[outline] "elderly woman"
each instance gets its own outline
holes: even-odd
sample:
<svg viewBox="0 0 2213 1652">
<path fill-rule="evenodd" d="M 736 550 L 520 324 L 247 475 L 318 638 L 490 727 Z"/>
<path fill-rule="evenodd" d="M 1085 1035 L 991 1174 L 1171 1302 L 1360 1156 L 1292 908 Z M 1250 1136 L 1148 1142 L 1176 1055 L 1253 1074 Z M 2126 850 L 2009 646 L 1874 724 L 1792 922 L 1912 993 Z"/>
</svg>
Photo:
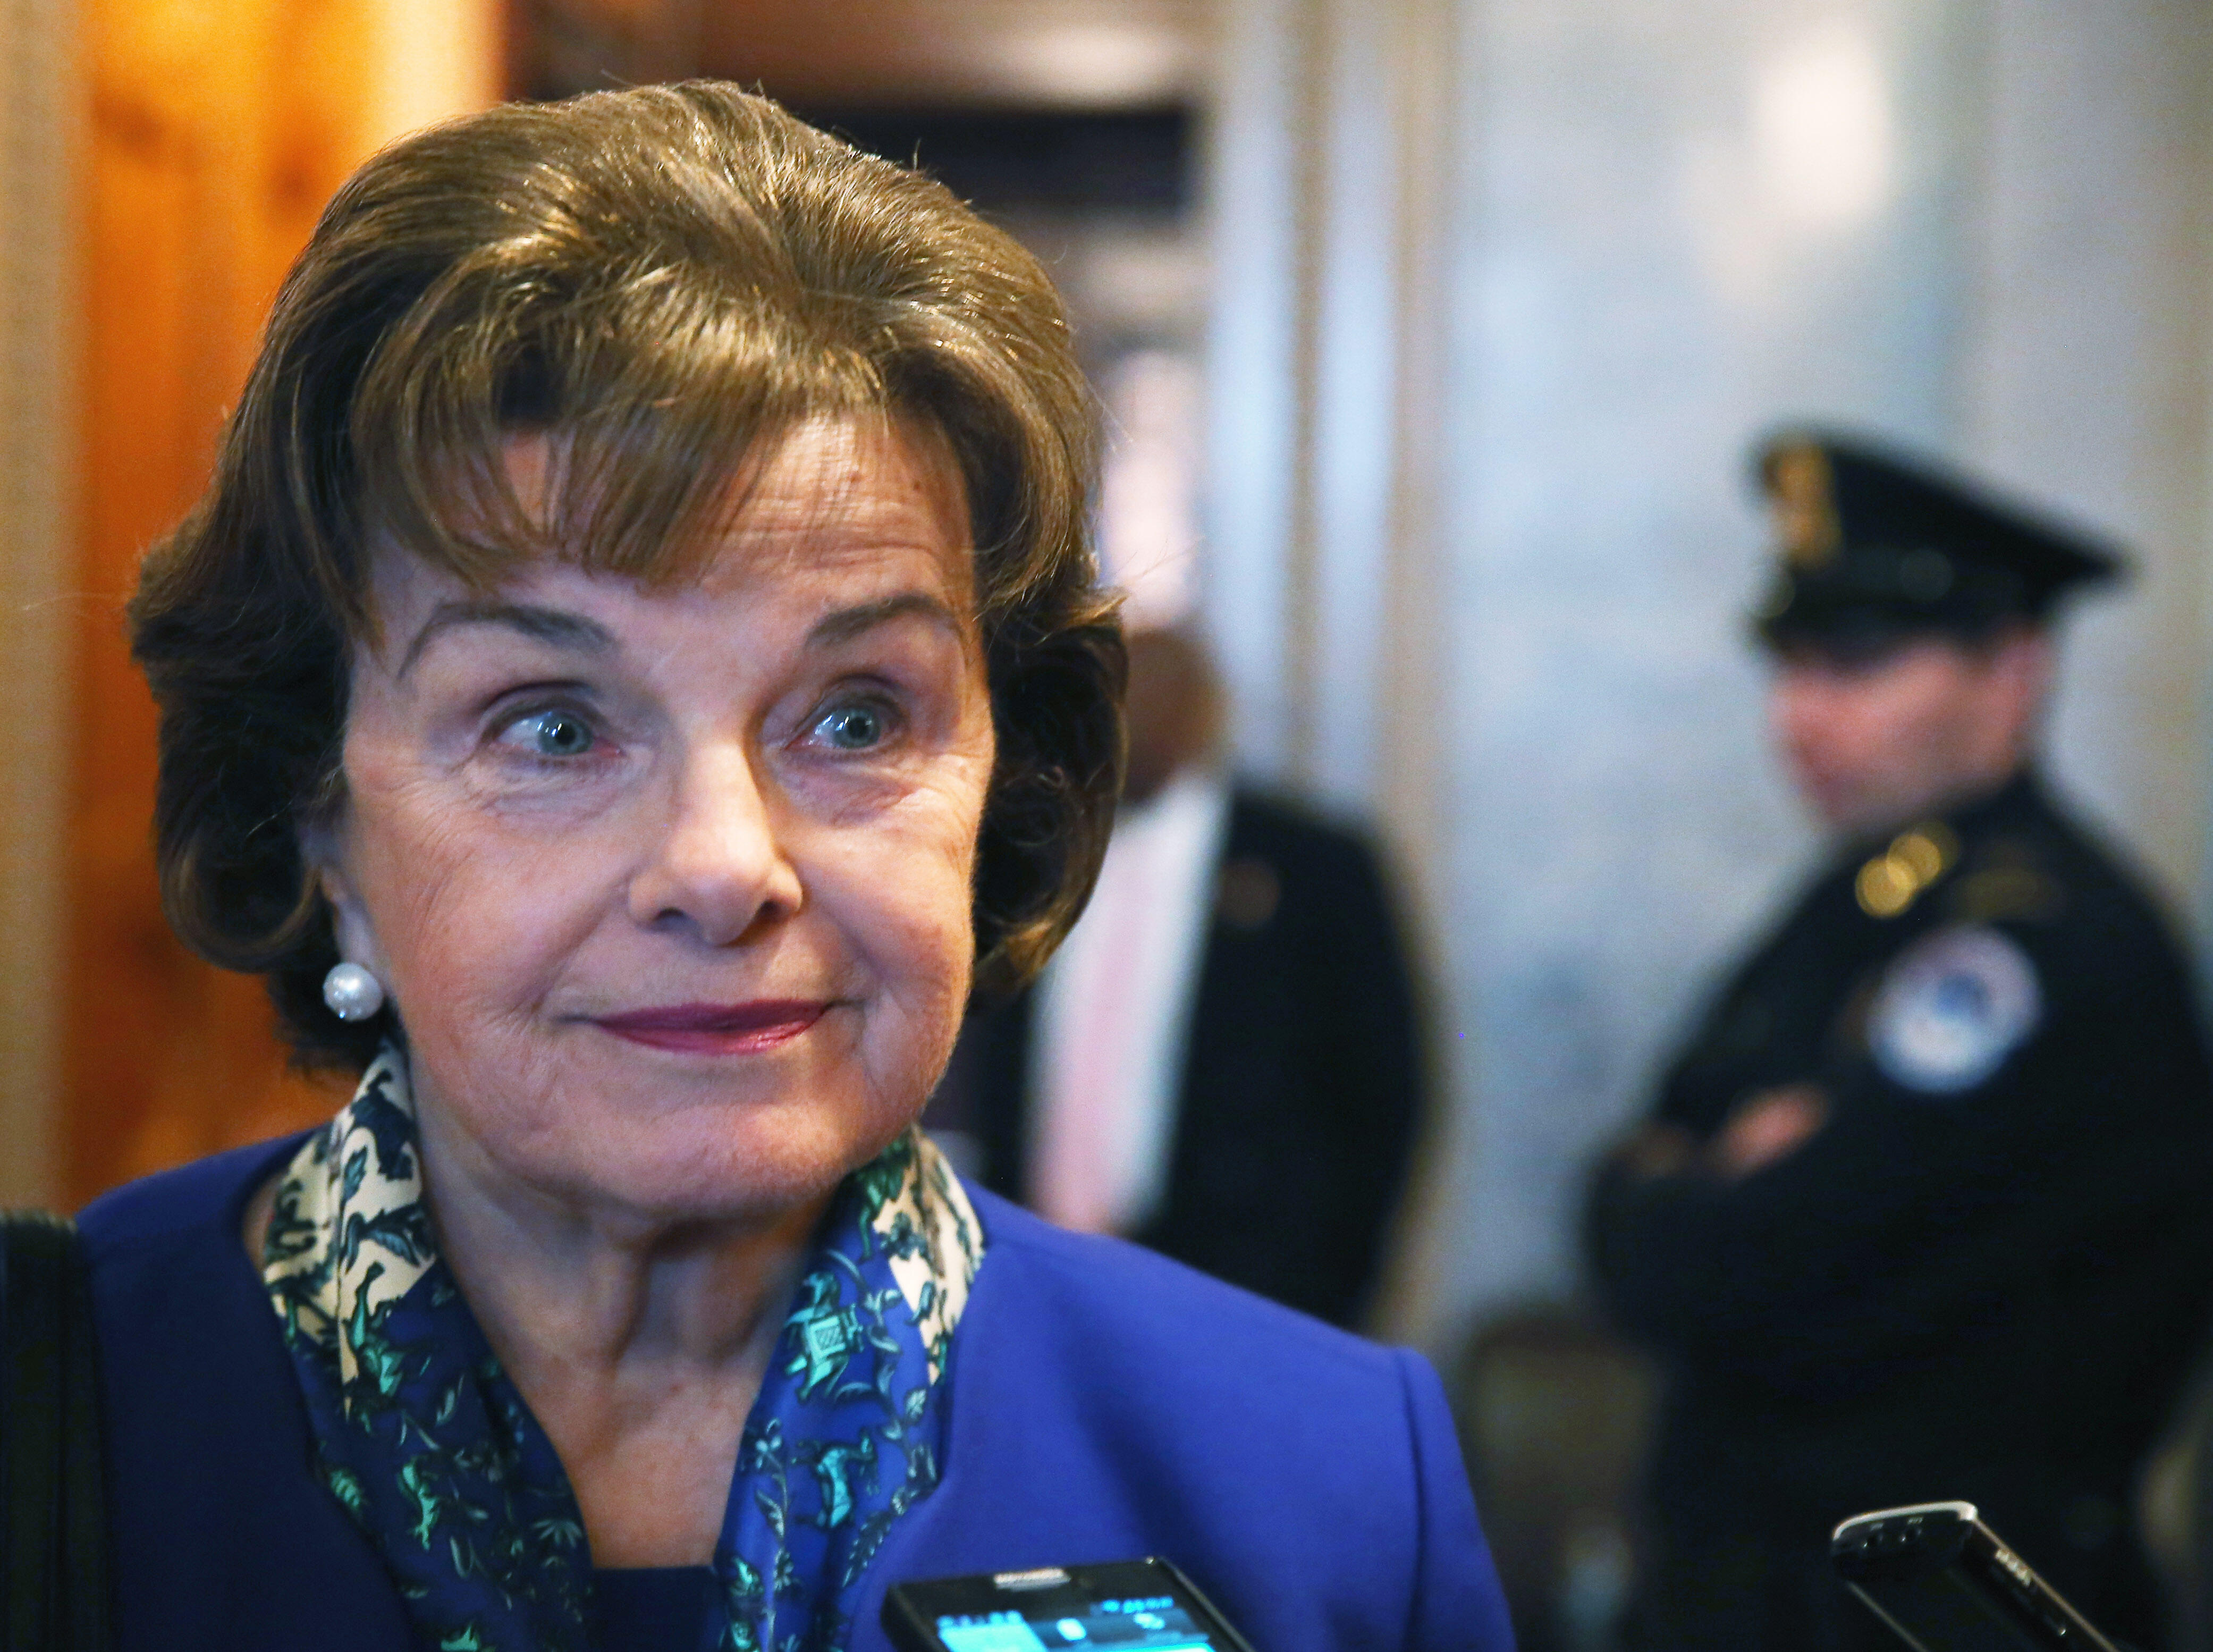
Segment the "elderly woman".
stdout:
<svg viewBox="0 0 2213 1652">
<path fill-rule="evenodd" d="M 1037 264 L 928 180 L 852 151 L 755 97 L 704 84 L 501 110 L 415 137 L 373 160 L 334 200 L 283 291 L 204 502 L 147 563 L 131 622 L 162 713 L 160 867 L 173 923 L 208 958 L 264 975 L 300 1056 L 360 1075 L 354 1099 L 325 1130 L 206 1161 L 112 1194 L 82 1218 L 102 1347 L 121 1639 L 126 1649 L 873 1649 L 885 1589 L 897 1581 L 1161 1553 L 1183 1565 L 1265 1651 L 1506 1645 L 1501 1611 L 1435 1378 L 1425 1369 L 1117 1245 L 1062 1234 L 960 1184 L 916 1126 L 976 975 L 1021 980 L 1074 920 L 1100 857 L 1117 779 L 1121 642 L 1083 542 L 1094 430 L 1061 309 Z"/>
</svg>

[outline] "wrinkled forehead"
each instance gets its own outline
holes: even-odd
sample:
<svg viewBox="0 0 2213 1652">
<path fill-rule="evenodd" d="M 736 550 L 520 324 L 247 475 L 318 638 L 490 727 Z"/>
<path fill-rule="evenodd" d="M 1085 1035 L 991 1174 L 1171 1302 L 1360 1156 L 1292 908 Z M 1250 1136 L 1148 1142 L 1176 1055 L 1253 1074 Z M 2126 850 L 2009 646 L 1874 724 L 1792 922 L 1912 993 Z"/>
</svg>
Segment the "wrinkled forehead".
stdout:
<svg viewBox="0 0 2213 1652">
<path fill-rule="evenodd" d="M 425 584 L 485 597 L 528 581 L 534 571 L 559 567 L 617 578 L 651 590 L 727 588 L 742 582 L 865 573 L 874 562 L 931 570 L 944 600 L 972 628 L 976 608 L 973 535 L 964 479 L 952 443 L 936 425 L 910 415 L 869 412 L 813 416 L 759 436 L 697 490 L 687 509 L 652 513 L 626 496 L 625 482 L 566 430 L 510 431 L 492 452 L 457 464 L 436 519 L 442 533 L 376 535 L 372 550 L 362 644 L 381 651 L 387 624 L 419 599 Z"/>
</svg>

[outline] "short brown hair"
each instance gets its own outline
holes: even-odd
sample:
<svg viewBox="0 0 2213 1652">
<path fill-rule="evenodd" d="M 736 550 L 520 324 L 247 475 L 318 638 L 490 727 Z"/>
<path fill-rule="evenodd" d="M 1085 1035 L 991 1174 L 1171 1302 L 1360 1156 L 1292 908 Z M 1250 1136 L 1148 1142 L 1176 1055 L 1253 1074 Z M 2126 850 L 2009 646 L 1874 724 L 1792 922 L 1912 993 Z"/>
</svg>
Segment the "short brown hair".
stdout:
<svg viewBox="0 0 2213 1652">
<path fill-rule="evenodd" d="M 368 634 L 369 547 L 387 539 L 480 587 L 540 555 L 647 580 L 679 573 L 750 452 L 808 417 L 878 411 L 921 420 L 946 436 L 965 477 L 974 538 L 978 605 L 1000 756 L 983 818 L 974 903 L 979 980 L 1009 985 L 1033 973 L 1082 907 L 1103 852 L 1119 777 L 1124 645 L 1086 543 L 1097 427 L 1058 298 L 1035 259 L 927 178 L 854 150 L 761 98 L 704 82 L 499 108 L 412 136 L 369 161 L 334 198 L 283 288 L 206 492 L 186 521 L 147 558 L 130 614 L 134 649 L 161 708 L 155 840 L 166 912 L 185 942 L 218 966 L 266 974 L 283 1028 L 304 1062 L 361 1064 L 382 1034 L 375 1022 L 349 1026 L 323 1008 L 320 981 L 337 957 L 330 910 L 302 856 L 298 830 L 338 801 L 351 647 Z M 561 436 L 564 480 L 542 518 L 521 509 L 499 457 L 503 438 L 524 430 Z"/>
</svg>

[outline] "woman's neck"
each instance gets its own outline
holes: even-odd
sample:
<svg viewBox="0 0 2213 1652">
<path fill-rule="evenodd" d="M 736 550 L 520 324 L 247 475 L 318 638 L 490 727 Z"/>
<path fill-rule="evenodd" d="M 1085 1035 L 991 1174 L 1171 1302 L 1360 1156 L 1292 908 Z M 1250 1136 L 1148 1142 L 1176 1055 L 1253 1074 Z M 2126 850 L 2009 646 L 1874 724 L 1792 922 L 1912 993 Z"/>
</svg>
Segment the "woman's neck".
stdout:
<svg viewBox="0 0 2213 1652">
<path fill-rule="evenodd" d="M 479 1174 L 424 1142 L 425 1196 L 443 1258 L 495 1349 L 512 1369 L 519 1359 L 614 1370 L 639 1362 L 709 1370 L 727 1367 L 760 1340 L 764 1324 L 779 1320 L 827 1197 L 761 1219 L 710 1222 L 659 1219 L 617 1208 L 567 1202 Z"/>
<path fill-rule="evenodd" d="M 714 1553 L 744 1425 L 767 1370 L 793 1290 L 828 1195 L 759 1221 L 672 1222 L 603 1204 L 573 1204 L 520 1185 L 437 1125 L 435 1110 L 421 1120 L 425 1195 L 443 1257 L 496 1354 L 553 1443 L 576 1493 L 599 1566 L 704 1564 Z"/>
</svg>

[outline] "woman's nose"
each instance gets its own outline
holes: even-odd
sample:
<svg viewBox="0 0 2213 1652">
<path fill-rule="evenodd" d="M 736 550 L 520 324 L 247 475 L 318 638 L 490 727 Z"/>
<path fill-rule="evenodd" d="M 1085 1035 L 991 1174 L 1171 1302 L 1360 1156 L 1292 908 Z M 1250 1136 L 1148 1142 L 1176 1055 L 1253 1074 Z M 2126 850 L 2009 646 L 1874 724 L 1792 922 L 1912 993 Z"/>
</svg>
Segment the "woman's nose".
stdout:
<svg viewBox="0 0 2213 1652">
<path fill-rule="evenodd" d="M 727 741 L 690 753 L 677 777 L 654 850 L 631 883 L 631 915 L 643 925 L 686 925 L 711 946 L 735 943 L 759 924 L 796 912 L 802 898 L 802 881 L 777 827 L 778 811 L 771 790 L 761 783 L 752 753 L 741 743 Z"/>
</svg>

